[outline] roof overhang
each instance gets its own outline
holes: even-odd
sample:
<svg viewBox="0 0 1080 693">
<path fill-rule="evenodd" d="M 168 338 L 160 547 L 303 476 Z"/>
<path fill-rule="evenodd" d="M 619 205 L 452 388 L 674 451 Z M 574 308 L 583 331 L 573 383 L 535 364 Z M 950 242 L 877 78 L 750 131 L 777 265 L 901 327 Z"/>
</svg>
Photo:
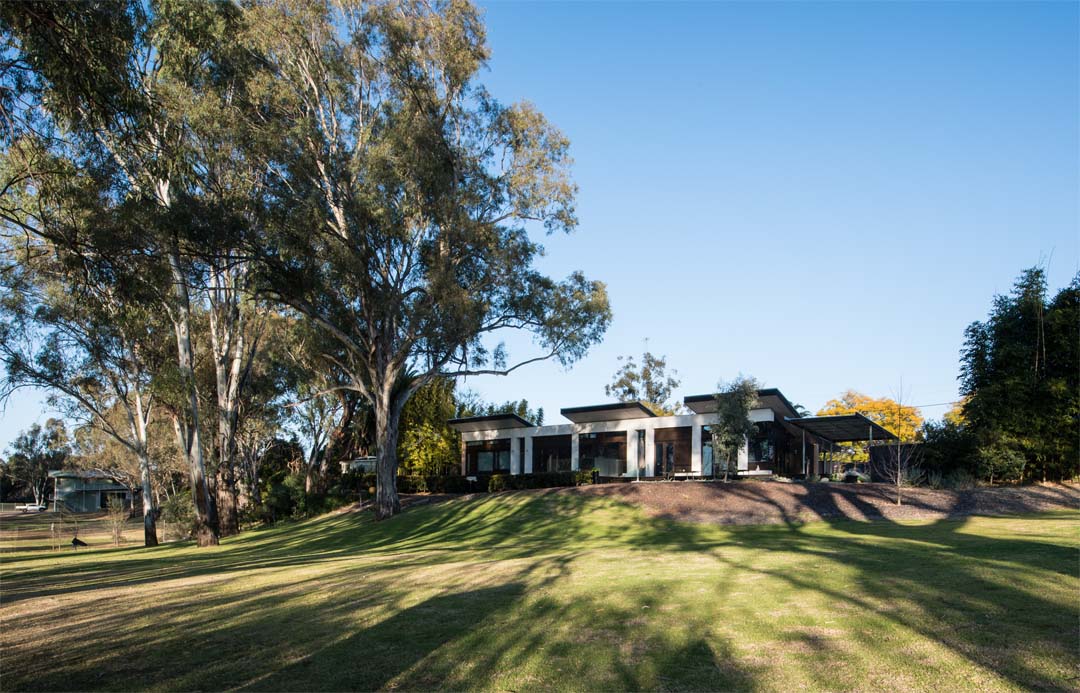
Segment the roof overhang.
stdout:
<svg viewBox="0 0 1080 693">
<path fill-rule="evenodd" d="M 784 419 L 789 424 L 831 442 L 838 442 L 876 440 L 897 440 L 897 436 L 858 412 L 853 414 L 791 418 Z"/>
<path fill-rule="evenodd" d="M 791 402 L 776 388 L 766 388 L 757 390 L 758 399 L 754 408 L 769 408 L 779 411 L 798 417 L 798 413 Z M 715 394 L 689 396 L 684 398 L 684 404 L 692 411 L 697 414 L 715 413 L 717 408 Z"/>
<path fill-rule="evenodd" d="M 639 401 L 577 407 L 561 409 L 561 414 L 574 423 L 585 423 L 655 417 L 655 413 Z"/>
<path fill-rule="evenodd" d="M 497 414 L 491 415 L 452 419 L 447 422 L 449 426 L 460 432 L 470 432 L 517 428 L 527 428 L 534 427 L 534 424 L 515 414 Z"/>
<path fill-rule="evenodd" d="M 88 470 L 53 470 L 48 472 L 48 477 L 55 479 L 68 479 L 72 478 L 86 480 L 100 479 L 115 480 L 115 476 L 102 471 Z"/>
</svg>

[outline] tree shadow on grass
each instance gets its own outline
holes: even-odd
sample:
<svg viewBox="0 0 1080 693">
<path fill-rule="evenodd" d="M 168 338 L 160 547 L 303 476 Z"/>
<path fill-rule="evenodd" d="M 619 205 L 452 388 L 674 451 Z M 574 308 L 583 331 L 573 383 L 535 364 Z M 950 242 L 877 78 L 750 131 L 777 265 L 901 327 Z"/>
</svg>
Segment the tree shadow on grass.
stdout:
<svg viewBox="0 0 1080 693">
<path fill-rule="evenodd" d="M 359 556 L 394 556 L 396 564 L 429 565 L 455 560 L 455 554 L 472 556 L 477 551 L 495 551 L 501 560 L 565 552 L 567 547 L 622 543 L 649 530 L 625 511 L 625 504 L 593 500 L 574 494 L 542 493 L 505 495 L 419 507 L 390 520 L 375 523 L 367 513 L 333 516 L 249 533 L 227 540 L 218 548 L 175 547 L 166 545 L 153 549 L 112 549 L 77 555 L 48 554 L 28 560 L 9 562 L 5 569 L 5 588 L 0 598 L 7 605 L 25 599 L 121 585 L 125 586 L 240 571 L 261 570 L 337 560 L 351 560 Z M 582 519 L 585 508 L 595 510 L 605 506 L 614 510 L 603 525 Z"/>
<path fill-rule="evenodd" d="M 561 599 L 532 597 L 538 589 L 563 585 L 570 563 L 608 550 L 707 557 L 741 581 L 761 575 L 885 621 L 933 642 L 1018 687 L 1068 688 L 1061 672 L 1076 664 L 1076 608 L 1031 586 L 1058 575 L 1075 578 L 1076 548 L 1028 537 L 969 534 L 956 519 L 920 525 L 839 521 L 806 525 L 793 518 L 785 525 L 719 528 L 648 517 L 625 503 L 570 493 L 512 495 L 422 507 L 381 524 L 350 514 L 258 532 L 228 542 L 220 549 L 112 551 L 36 567 L 32 561 L 4 574 L 3 605 L 33 597 L 101 590 L 93 609 L 84 602 L 74 614 L 40 626 L 58 658 L 85 655 L 90 664 L 43 658 L 38 643 L 5 650 L 5 661 L 20 664 L 12 682 L 32 682 L 40 688 L 72 688 L 159 687 L 185 689 L 240 687 L 297 689 L 477 687 L 523 688 L 551 682 L 543 667 L 560 667 L 557 680 L 604 688 L 753 688 L 757 678 L 733 656 L 730 642 L 705 623 L 670 632 L 640 619 L 667 599 L 661 588 L 643 586 L 626 600 L 600 593 Z M 757 560 L 771 552 L 835 563 L 855 576 L 847 589 Z M 289 581 L 204 597 L 199 581 L 243 581 L 277 569 L 289 569 Z M 131 656 L 150 646 L 160 653 L 186 649 L 206 665 L 189 672 L 175 672 L 160 654 L 143 663 Z M 158 602 L 134 608 L 124 603 L 123 589 L 151 582 Z M 832 658 L 829 640 L 809 631 L 788 642 Z M 870 642 L 865 647 L 897 668 L 917 666 L 896 660 L 886 644 Z M 830 687 L 818 669 L 805 673 L 821 687 Z M 410 644 L 413 628 L 423 636 Z"/>
<path fill-rule="evenodd" d="M 1036 587 L 1055 574 L 1076 578 L 1077 548 L 1039 541 L 966 534 L 961 531 L 968 520 L 946 519 L 920 525 L 879 522 L 830 521 L 834 534 L 807 533 L 807 527 L 764 528 L 734 534 L 735 543 L 833 560 L 854 569 L 854 585 L 846 590 L 808 579 L 794 571 L 761 568 L 717 553 L 717 558 L 743 574 L 759 573 L 875 615 L 947 647 L 952 652 L 1018 686 L 1039 689 L 1062 689 L 1070 686 L 1065 672 L 1075 672 L 1080 644 L 1075 627 L 1077 606 L 1048 599 Z M 894 656 L 887 648 L 874 646 L 882 657 Z"/>
<path fill-rule="evenodd" d="M 665 599 L 644 592 L 615 604 L 602 593 L 564 600 L 557 595 L 579 553 L 514 563 L 507 572 L 477 573 L 474 567 L 442 572 L 436 593 L 419 597 L 408 570 L 372 575 L 359 582 L 354 571 L 336 570 L 315 579 L 234 593 L 199 595 L 197 589 L 169 590 L 154 605 L 132 605 L 120 594 L 83 604 L 60 623 L 55 610 L 26 618 L 21 625 L 49 644 L 47 651 L 30 643 L 5 649 L 6 689 L 75 690 L 160 688 L 174 690 L 295 690 L 458 689 L 484 687 L 521 690 L 533 687 L 748 689 L 754 686 L 753 676 L 737 664 L 728 642 L 701 636 L 698 628 L 675 630 L 655 625 L 648 617 L 662 613 Z"/>
</svg>

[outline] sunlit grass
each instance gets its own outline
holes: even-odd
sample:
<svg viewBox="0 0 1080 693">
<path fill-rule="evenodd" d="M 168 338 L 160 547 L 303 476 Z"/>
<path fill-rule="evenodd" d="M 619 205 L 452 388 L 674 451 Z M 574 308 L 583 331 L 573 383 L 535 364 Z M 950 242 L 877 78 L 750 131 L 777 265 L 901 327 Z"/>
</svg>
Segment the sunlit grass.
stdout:
<svg viewBox="0 0 1080 693">
<path fill-rule="evenodd" d="M 633 507 L 564 490 L 545 494 L 514 494 L 422 507 L 382 524 L 348 513 L 246 534 L 212 550 L 183 546 L 3 556 L 0 602 L 3 689 L 374 689 L 378 688 L 595 689 L 968 689 L 1075 688 L 1077 680 L 1078 513 L 906 523 L 835 523 L 731 527 L 680 524 L 648 517 Z"/>
</svg>

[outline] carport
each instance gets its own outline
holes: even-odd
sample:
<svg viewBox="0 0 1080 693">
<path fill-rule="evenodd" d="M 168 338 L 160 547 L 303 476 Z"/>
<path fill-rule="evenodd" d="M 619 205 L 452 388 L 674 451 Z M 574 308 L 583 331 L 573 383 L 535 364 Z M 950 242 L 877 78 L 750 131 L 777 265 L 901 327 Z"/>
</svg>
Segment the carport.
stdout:
<svg viewBox="0 0 1080 693">
<path fill-rule="evenodd" d="M 828 462 L 826 467 L 823 459 L 817 473 L 824 474 L 826 469 L 831 469 L 834 463 L 835 443 L 840 442 L 856 442 L 867 441 L 872 445 L 874 441 L 897 440 L 897 436 L 862 414 L 852 414 L 789 418 L 784 422 L 802 429 L 802 451 L 803 473 L 810 474 L 806 455 L 807 433 L 828 443 Z"/>
</svg>

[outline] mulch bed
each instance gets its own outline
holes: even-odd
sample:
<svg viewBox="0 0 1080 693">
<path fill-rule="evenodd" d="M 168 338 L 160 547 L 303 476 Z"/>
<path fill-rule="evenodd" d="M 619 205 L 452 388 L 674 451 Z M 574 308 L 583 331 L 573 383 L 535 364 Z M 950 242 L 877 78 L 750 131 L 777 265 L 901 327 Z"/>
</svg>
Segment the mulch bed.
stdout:
<svg viewBox="0 0 1080 693">
<path fill-rule="evenodd" d="M 1011 515 L 1080 508 L 1080 486 L 1073 484 L 1045 484 L 1017 487 L 979 488 L 959 491 L 912 488 L 903 490 L 903 505 L 896 506 L 895 488 L 886 484 L 790 483 L 775 481 L 703 482 L 677 481 L 587 486 L 562 491 L 610 497 L 641 506 L 649 515 L 684 521 L 714 524 L 772 524 L 834 519 L 876 520 L 933 519 L 972 515 Z"/>
</svg>

